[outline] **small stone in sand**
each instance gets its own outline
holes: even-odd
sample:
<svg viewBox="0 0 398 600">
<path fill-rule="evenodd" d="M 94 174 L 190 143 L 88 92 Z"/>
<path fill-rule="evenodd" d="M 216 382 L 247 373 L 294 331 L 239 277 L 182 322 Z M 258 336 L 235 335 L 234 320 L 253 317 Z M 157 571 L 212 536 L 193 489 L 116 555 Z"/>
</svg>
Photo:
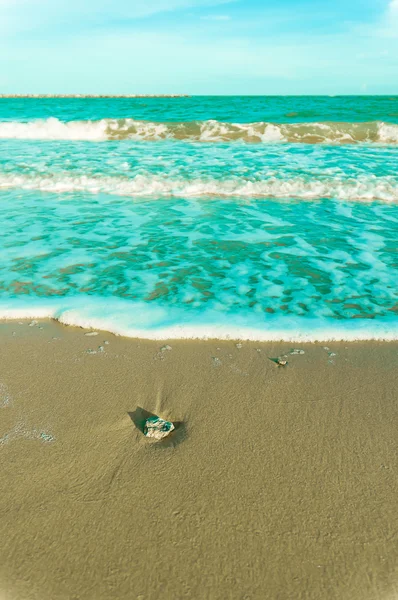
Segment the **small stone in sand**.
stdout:
<svg viewBox="0 0 398 600">
<path fill-rule="evenodd" d="M 40 438 L 44 441 L 46 442 L 50 442 L 54 441 L 54 437 L 51 435 L 43 432 L 40 434 Z"/>
<path fill-rule="evenodd" d="M 36 326 L 38 323 L 38 321 L 34 320 L 33 319 L 29 325 L 31 327 Z"/>
<path fill-rule="evenodd" d="M 277 358 L 276 360 L 276 364 L 279 366 L 285 366 L 289 363 L 288 362 L 286 359 L 282 358 Z"/>
<path fill-rule="evenodd" d="M 212 357 L 213 364 L 216 368 L 217 367 L 221 366 L 222 362 L 218 357 Z"/>
<path fill-rule="evenodd" d="M 83 335 L 87 336 L 97 336 L 98 334 L 99 333 L 94 331 L 92 332 L 88 332 Z"/>
<path fill-rule="evenodd" d="M 103 346 L 99 346 L 98 348 L 98 352 L 102 352 L 100 353 L 104 352 L 104 347 Z"/>
<path fill-rule="evenodd" d="M 156 416 L 148 418 L 145 423 L 143 434 L 147 437 L 153 438 L 159 440 L 164 438 L 170 434 L 175 428 L 173 423 L 162 419 Z"/>
<path fill-rule="evenodd" d="M 301 355 L 305 354 L 305 351 L 300 349 L 292 349 L 290 352 L 291 355 Z"/>
<path fill-rule="evenodd" d="M 163 353 L 164 352 L 173 350 L 172 349 L 172 347 L 168 345 L 164 345 L 166 346 L 161 347 L 160 351 Z"/>
<path fill-rule="evenodd" d="M 109 345 L 110 342 L 106 340 L 105 342 L 104 340 L 104 344 L 106 345 Z"/>
<path fill-rule="evenodd" d="M 236 348 L 241 349 L 242 347 L 242 343 L 237 343 L 236 346 Z"/>
</svg>

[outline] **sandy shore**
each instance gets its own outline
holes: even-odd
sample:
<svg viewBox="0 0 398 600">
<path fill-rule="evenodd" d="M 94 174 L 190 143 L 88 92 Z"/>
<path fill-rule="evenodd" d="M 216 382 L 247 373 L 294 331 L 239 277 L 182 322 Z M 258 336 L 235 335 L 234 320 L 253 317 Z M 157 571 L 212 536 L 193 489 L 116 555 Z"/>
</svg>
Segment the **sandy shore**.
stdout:
<svg viewBox="0 0 398 600">
<path fill-rule="evenodd" d="M 87 337 L 84 331 L 47 321 L 29 327 L 28 322 L 0 324 L 0 600 L 80 600 L 237 599 L 391 600 L 398 597 L 397 365 L 398 343 L 342 343 L 297 345 L 305 354 L 288 356 L 289 366 L 282 368 L 267 359 L 291 351 L 290 343 L 254 343 L 178 341 L 156 342 L 119 338 L 107 333 Z M 135 426 L 129 414 L 139 407 L 184 424 L 167 443 L 151 443 Z"/>
</svg>

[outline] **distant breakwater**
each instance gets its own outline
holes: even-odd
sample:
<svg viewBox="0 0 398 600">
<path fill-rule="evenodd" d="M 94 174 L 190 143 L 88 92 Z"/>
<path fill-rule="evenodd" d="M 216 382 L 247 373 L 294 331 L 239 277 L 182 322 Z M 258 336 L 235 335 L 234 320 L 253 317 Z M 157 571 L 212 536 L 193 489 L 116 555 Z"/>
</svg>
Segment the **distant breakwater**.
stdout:
<svg viewBox="0 0 398 600">
<path fill-rule="evenodd" d="M 177 98 L 190 97 L 189 95 L 183 94 L 122 94 L 118 95 L 114 94 L 0 94 L 0 98 L 100 98 L 98 99 L 105 98 Z"/>
</svg>

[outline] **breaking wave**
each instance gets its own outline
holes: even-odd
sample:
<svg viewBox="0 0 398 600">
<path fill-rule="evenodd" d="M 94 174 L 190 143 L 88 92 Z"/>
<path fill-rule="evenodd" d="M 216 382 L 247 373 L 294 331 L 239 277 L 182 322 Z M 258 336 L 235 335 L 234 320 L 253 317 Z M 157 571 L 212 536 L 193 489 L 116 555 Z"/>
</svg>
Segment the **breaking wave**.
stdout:
<svg viewBox="0 0 398 600">
<path fill-rule="evenodd" d="M 184 319 L 184 312 L 174 307 L 155 307 L 143 302 L 136 302 L 115 298 L 105 300 L 97 297 L 70 299 L 31 299 L 27 300 L 15 299 L 11 301 L 0 300 L 0 319 L 5 320 L 28 319 L 53 319 L 67 325 L 110 332 L 122 336 L 156 340 L 179 339 L 212 339 L 227 340 L 236 339 L 258 341 L 285 341 L 294 342 L 379 340 L 384 341 L 398 340 L 398 322 L 395 318 L 365 323 L 357 320 L 348 320 L 341 322 L 325 318 L 288 317 L 268 318 L 264 322 L 259 321 L 258 315 L 246 314 L 236 314 L 232 317 L 213 310 L 198 316 L 191 315 Z"/>
<path fill-rule="evenodd" d="M 188 180 L 181 178 L 174 178 L 138 175 L 130 179 L 118 177 L 95 177 L 62 175 L 58 174 L 53 176 L 0 174 L 0 189 L 15 188 L 57 193 L 70 192 L 103 193 L 113 195 L 139 197 L 169 197 L 198 197 L 203 196 L 234 197 L 254 197 L 312 199 L 319 198 L 335 198 L 341 200 L 366 201 L 379 200 L 390 203 L 398 203 L 398 181 L 391 176 L 379 177 L 361 176 L 344 180 L 336 178 L 322 179 L 306 179 L 302 177 L 283 179 L 272 177 L 262 180 L 251 180 L 241 177 L 226 179 L 198 179 Z"/>
<path fill-rule="evenodd" d="M 154 122 L 130 119 L 104 119 L 96 121 L 75 121 L 65 122 L 52 117 L 47 119 L 27 122 L 11 121 L 0 122 L 0 139 L 76 140 L 99 141 L 132 139 L 146 141 L 169 140 L 185 140 L 199 142 L 218 142 L 241 141 L 249 143 L 268 143 L 272 142 L 341 144 L 371 143 L 398 144 L 398 124 L 388 123 L 377 121 L 365 123 L 332 122 L 306 123 L 288 123 L 280 124 L 263 122 L 245 123 L 230 123 L 213 120 L 185 122 Z"/>
</svg>

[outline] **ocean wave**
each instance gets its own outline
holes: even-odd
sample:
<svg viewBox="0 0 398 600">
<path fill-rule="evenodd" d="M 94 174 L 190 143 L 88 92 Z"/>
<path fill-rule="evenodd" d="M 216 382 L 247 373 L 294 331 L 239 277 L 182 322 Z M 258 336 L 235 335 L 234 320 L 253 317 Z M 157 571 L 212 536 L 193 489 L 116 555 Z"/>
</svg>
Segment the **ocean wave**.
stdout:
<svg viewBox="0 0 398 600">
<path fill-rule="evenodd" d="M 287 179 L 272 177 L 262 180 L 251 180 L 241 177 L 226 179 L 191 179 L 136 175 L 132 178 L 101 176 L 97 177 L 62 175 L 18 175 L 10 173 L 0 175 L 0 189 L 21 189 L 55 193 L 78 192 L 136 197 L 215 197 L 295 198 L 300 199 L 335 198 L 341 200 L 364 201 L 378 200 L 390 203 L 398 203 L 398 181 L 392 177 L 361 176 L 344 180 L 339 178 L 309 179 L 298 177 Z"/>
<path fill-rule="evenodd" d="M 209 311 L 197 317 L 183 318 L 181 310 L 171 308 L 155 307 L 143 302 L 132 302 L 120 299 L 102 299 L 93 297 L 84 299 L 54 300 L 49 299 L 22 301 L 17 299 L 8 301 L 0 300 L 0 320 L 36 319 L 53 319 L 65 325 L 107 331 L 121 336 L 156 340 L 179 339 L 204 339 L 301 342 L 352 341 L 378 340 L 383 341 L 393 341 L 398 339 L 398 320 L 394 318 L 361 323 L 357 320 L 347 320 L 343 323 L 328 318 L 286 317 L 269 317 L 261 322 L 258 317 L 250 314 L 238 313 L 233 316 L 214 311 Z"/>
<path fill-rule="evenodd" d="M 348 144 L 367 143 L 398 144 L 398 124 L 377 121 L 365 123 L 332 122 L 290 123 L 279 124 L 263 122 L 245 123 L 230 123 L 213 120 L 185 122 L 154 122 L 130 119 L 104 119 L 96 121 L 73 121 L 65 122 L 52 117 L 47 119 L 26 122 L 12 121 L 0 121 L 0 139 L 16 139 L 94 141 L 123 140 L 127 139 L 145 141 L 174 140 L 184 140 L 196 142 L 218 142 L 241 141 L 248 143 L 267 143 L 278 142 L 316 144 Z"/>
</svg>

